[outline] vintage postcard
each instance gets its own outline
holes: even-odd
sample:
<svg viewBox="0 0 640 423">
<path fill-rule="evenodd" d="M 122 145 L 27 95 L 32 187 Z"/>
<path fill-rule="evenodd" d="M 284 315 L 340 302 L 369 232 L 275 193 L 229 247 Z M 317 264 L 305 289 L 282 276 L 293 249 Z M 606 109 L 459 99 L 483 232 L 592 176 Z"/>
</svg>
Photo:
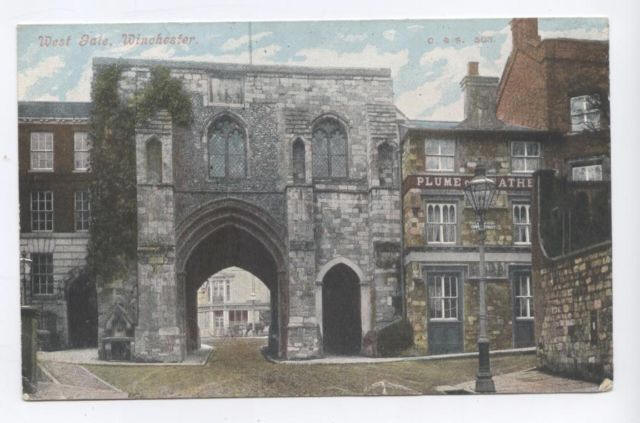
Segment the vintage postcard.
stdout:
<svg viewBox="0 0 640 423">
<path fill-rule="evenodd" d="M 18 25 L 18 121 L 20 258 L 23 387 L 26 400 L 394 395 L 601 392 L 613 388 L 609 23 L 606 18 L 515 18 L 509 19 Z"/>
</svg>

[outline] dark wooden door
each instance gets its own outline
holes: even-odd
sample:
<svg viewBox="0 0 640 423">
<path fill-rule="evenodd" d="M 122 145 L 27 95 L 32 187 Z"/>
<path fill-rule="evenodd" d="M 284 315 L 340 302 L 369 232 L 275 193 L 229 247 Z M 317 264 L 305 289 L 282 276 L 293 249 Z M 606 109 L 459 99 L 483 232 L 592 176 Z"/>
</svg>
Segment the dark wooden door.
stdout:
<svg viewBox="0 0 640 423">
<path fill-rule="evenodd" d="M 463 348 L 463 343 L 461 279 L 461 274 L 457 272 L 446 272 L 438 273 L 434 272 L 427 275 L 428 311 L 428 322 L 427 326 L 429 354 L 444 354 L 462 352 Z"/>
<path fill-rule="evenodd" d="M 360 291 L 358 276 L 347 266 L 340 264 L 331 269 L 324 278 L 322 294 L 323 308 L 323 341 L 325 352 L 331 354 L 350 355 L 359 353 L 361 345 Z"/>
</svg>

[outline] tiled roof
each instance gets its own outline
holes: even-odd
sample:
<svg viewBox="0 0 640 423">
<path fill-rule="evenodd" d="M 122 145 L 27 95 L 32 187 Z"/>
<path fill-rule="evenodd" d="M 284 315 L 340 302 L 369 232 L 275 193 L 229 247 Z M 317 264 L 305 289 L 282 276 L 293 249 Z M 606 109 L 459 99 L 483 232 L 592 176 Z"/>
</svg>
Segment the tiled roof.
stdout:
<svg viewBox="0 0 640 423">
<path fill-rule="evenodd" d="M 45 118 L 62 119 L 89 119 L 92 102 L 70 102 L 32 101 L 18 102 L 18 118 L 47 119 Z"/>
</svg>

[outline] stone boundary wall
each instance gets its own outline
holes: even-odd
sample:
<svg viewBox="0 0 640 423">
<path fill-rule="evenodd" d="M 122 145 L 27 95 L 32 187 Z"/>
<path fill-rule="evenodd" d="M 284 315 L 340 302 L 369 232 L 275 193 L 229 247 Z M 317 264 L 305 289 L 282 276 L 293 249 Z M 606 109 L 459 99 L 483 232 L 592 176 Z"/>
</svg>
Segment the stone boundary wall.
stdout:
<svg viewBox="0 0 640 423">
<path fill-rule="evenodd" d="M 537 352 L 538 366 L 551 371 L 598 382 L 606 377 L 613 378 L 612 301 L 612 249 L 611 242 L 606 242 L 554 260 L 544 260 L 540 266 L 534 266 L 533 277 L 535 297 L 534 302 L 536 321 Z"/>
</svg>

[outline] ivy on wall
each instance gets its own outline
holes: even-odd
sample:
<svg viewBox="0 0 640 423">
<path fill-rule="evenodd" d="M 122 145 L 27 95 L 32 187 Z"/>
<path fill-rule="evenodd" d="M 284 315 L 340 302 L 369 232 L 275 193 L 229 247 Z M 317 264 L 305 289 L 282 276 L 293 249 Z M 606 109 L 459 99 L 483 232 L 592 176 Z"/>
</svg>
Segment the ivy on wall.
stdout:
<svg viewBox="0 0 640 423">
<path fill-rule="evenodd" d="M 143 89 L 127 100 L 119 95 L 118 88 L 123 69 L 122 65 L 115 64 L 97 69 L 92 86 L 92 107 L 90 129 L 92 142 L 91 169 L 93 177 L 91 187 L 91 219 L 87 261 L 90 272 L 99 284 L 117 278 L 126 278 L 127 264 L 137 259 L 137 203 L 135 131 L 136 123 L 148 120 L 159 110 L 166 109 L 171 114 L 173 123 L 179 126 L 188 126 L 193 120 L 190 96 L 183 89 L 182 82 L 171 77 L 168 69 L 163 67 L 152 68 L 149 81 Z"/>
</svg>

